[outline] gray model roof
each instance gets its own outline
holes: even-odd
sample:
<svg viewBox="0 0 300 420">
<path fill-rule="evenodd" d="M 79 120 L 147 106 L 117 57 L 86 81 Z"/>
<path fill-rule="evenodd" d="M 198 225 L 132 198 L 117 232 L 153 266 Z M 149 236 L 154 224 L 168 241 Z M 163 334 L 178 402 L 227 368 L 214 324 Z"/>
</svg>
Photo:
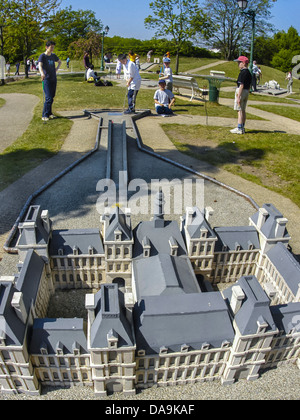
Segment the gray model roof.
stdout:
<svg viewBox="0 0 300 420">
<path fill-rule="evenodd" d="M 17 276 L 16 284 L 15 286 L 18 291 L 23 293 L 23 300 L 28 314 L 28 312 L 32 303 L 35 303 L 41 279 L 45 264 L 44 260 L 31 248 L 26 254 L 24 262 L 21 266 L 20 272 Z"/>
<path fill-rule="evenodd" d="M 223 294 L 229 305 L 232 294 L 232 287 L 239 285 L 245 294 L 245 297 L 240 308 L 235 316 L 236 323 L 242 335 L 256 334 L 258 327 L 257 322 L 266 322 L 268 325 L 267 330 L 275 330 L 276 326 L 272 317 L 270 310 L 270 300 L 262 288 L 255 276 L 243 276 L 235 284 L 235 285 L 225 290 Z"/>
<path fill-rule="evenodd" d="M 270 309 L 275 322 L 278 329 L 286 334 L 290 333 L 291 330 L 295 328 L 297 332 L 300 332 L 300 302 L 291 302 L 287 304 L 271 306 Z"/>
<path fill-rule="evenodd" d="M 218 239 L 215 246 L 215 251 L 218 252 L 222 251 L 224 245 L 229 248 L 227 249 L 234 251 L 239 244 L 241 250 L 248 250 L 250 245 L 252 244 L 254 249 L 260 249 L 259 237 L 257 231 L 254 227 L 248 226 L 236 226 L 234 227 L 217 227 L 213 230 L 216 232 Z"/>
<path fill-rule="evenodd" d="M 137 295 L 138 299 L 146 296 L 165 295 L 173 294 L 196 293 L 201 292 L 197 282 L 197 280 L 188 257 L 184 256 L 180 257 L 172 257 L 166 254 L 161 254 L 146 258 L 133 259 L 133 266 Z"/>
<path fill-rule="evenodd" d="M 147 354 L 158 353 L 162 347 L 166 347 L 171 352 L 181 351 L 181 346 L 185 345 L 191 347 L 191 349 L 200 349 L 204 343 L 209 344 L 213 347 L 220 347 L 224 341 L 232 342 L 234 338 L 234 333 L 227 307 L 220 293 L 216 292 L 202 293 L 187 294 L 183 296 L 179 294 L 164 296 L 148 296 L 138 302 L 134 309 L 134 321 L 137 349 L 141 349 L 145 350 Z"/>
<path fill-rule="evenodd" d="M 108 348 L 108 335 L 113 335 L 118 338 L 118 347 L 129 346 L 134 346 L 134 340 L 132 334 L 131 326 L 125 315 L 125 309 L 122 302 L 117 284 L 104 284 L 99 292 L 95 296 L 95 302 L 97 305 L 95 312 L 95 320 L 91 326 L 90 337 L 90 348 Z"/>
<path fill-rule="evenodd" d="M 17 316 L 14 309 L 11 305 L 11 301 L 14 293 L 16 290 L 11 282 L 1 282 L 0 285 L 0 336 L 4 333 L 5 344 L 8 346 L 20 346 L 23 344 L 26 327 Z"/>
<path fill-rule="evenodd" d="M 296 296 L 299 287 L 300 281 L 300 265 L 289 251 L 286 246 L 279 242 L 266 253 L 268 257 L 272 263 L 276 268 L 287 284 L 294 295 Z"/>
<path fill-rule="evenodd" d="M 151 247 L 151 251 L 150 255 L 154 256 L 158 254 L 169 254 L 169 256 L 171 252 L 170 243 L 170 239 L 175 240 L 178 246 L 177 255 L 179 256 L 188 254 L 187 253 L 186 247 L 181 233 L 177 221 L 167 221 L 161 220 L 162 224 L 162 227 L 155 227 L 156 220 L 155 218 L 150 221 L 144 221 L 139 224 L 134 231 L 135 238 L 134 251 L 134 257 L 142 256 L 143 252 L 143 248 L 142 244 L 144 239 L 147 238 Z"/>
<path fill-rule="evenodd" d="M 274 238 L 276 237 L 275 233 L 277 222 L 276 220 L 283 217 L 282 213 L 272 204 L 265 204 L 261 207 L 267 210 L 268 214 L 264 223 L 262 227 L 261 226 L 261 231 L 265 237 L 269 239 Z M 259 211 L 249 218 L 254 222 L 255 225 L 257 225 L 259 215 Z M 290 236 L 287 231 L 287 229 L 285 229 L 284 233 L 284 237 L 289 238 Z"/>
<path fill-rule="evenodd" d="M 49 245 L 49 252 L 51 256 L 58 255 L 59 248 L 63 250 L 64 255 L 68 255 L 73 254 L 74 247 L 77 247 L 79 255 L 85 254 L 89 254 L 89 247 L 93 247 L 93 253 L 98 254 L 104 254 L 104 250 L 102 241 L 99 229 L 76 229 L 72 230 L 59 230 L 53 231 L 52 238 Z"/>
<path fill-rule="evenodd" d="M 26 228 L 22 229 L 21 234 L 18 241 L 18 245 L 32 245 L 30 244 L 44 245 L 48 243 L 49 237 L 49 233 L 45 230 L 41 216 L 42 210 L 40 206 L 30 206 L 25 218 L 24 222 L 30 222 L 34 223 L 34 235 L 31 230 Z"/>
<path fill-rule="evenodd" d="M 204 228 L 207 230 L 207 238 L 213 238 L 217 236 L 205 218 L 203 213 L 202 213 L 198 207 L 193 207 L 194 214 L 193 214 L 192 218 L 192 222 L 187 227 L 187 229 L 191 238 L 197 238 L 201 237 L 201 229 Z M 186 213 L 183 217 L 183 220 L 186 221 Z"/>
<path fill-rule="evenodd" d="M 34 321 L 32 335 L 30 345 L 30 354 L 40 354 L 42 348 L 45 348 L 49 354 L 56 354 L 57 350 L 58 349 L 62 350 L 64 354 L 72 354 L 76 348 L 83 354 L 88 353 L 87 348 L 87 342 L 83 319 L 79 319 L 75 318 L 71 319 L 35 319 Z"/>
<path fill-rule="evenodd" d="M 129 217 L 127 217 L 119 207 L 116 207 L 113 213 L 108 216 L 104 216 L 109 218 L 109 224 L 105 231 L 105 241 L 113 241 L 115 240 L 115 236 L 114 234 L 115 230 L 119 230 L 121 233 L 121 239 L 122 241 L 131 240 L 132 236 L 131 225 L 128 225 Z"/>
</svg>

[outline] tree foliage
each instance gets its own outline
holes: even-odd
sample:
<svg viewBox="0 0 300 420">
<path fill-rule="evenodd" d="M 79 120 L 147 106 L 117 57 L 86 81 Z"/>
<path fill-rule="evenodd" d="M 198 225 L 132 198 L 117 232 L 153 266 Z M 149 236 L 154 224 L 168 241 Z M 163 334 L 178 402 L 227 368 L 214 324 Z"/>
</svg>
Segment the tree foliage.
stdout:
<svg viewBox="0 0 300 420">
<path fill-rule="evenodd" d="M 209 45 L 220 49 L 224 58 L 228 60 L 234 59 L 241 51 L 248 53 L 250 49 L 252 26 L 251 19 L 246 14 L 241 12 L 237 0 L 205 0 L 204 9 L 211 21 L 213 26 L 213 30 L 209 39 Z M 252 10 L 256 12 L 255 23 L 255 30 L 256 36 L 264 36 L 274 29 L 268 21 L 271 16 L 271 10 L 272 4 L 277 0 L 249 0 L 247 10 Z"/>
<path fill-rule="evenodd" d="M 200 8 L 197 0 L 166 0 L 163 2 L 156 0 L 149 4 L 150 7 L 154 14 L 147 17 L 144 22 L 146 28 L 156 30 L 155 35 L 160 38 L 171 39 L 173 45 L 176 51 L 176 73 L 178 72 L 179 62 L 179 55 L 185 41 L 195 39 L 198 33 L 208 33 L 210 26 L 208 17 L 204 14 Z"/>
<path fill-rule="evenodd" d="M 46 28 L 48 37 L 55 40 L 57 49 L 66 51 L 71 43 L 81 38 L 86 38 L 91 32 L 98 33 L 102 30 L 103 26 L 100 20 L 97 20 L 93 11 L 89 10 L 81 10 L 75 11 L 71 6 L 64 9 L 60 9 L 47 23 L 47 28 Z"/>
</svg>

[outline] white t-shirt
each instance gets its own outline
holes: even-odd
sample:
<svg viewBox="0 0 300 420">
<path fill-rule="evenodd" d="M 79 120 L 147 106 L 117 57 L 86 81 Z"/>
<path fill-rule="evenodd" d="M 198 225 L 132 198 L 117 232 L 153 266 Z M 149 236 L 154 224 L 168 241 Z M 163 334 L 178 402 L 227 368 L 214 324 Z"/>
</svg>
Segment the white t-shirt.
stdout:
<svg viewBox="0 0 300 420">
<path fill-rule="evenodd" d="M 134 78 L 133 79 L 128 88 L 132 90 L 139 90 L 141 86 L 141 77 L 139 73 L 139 71 L 136 65 L 131 61 L 129 59 L 125 65 L 123 65 L 124 77 L 125 80 L 129 80 L 130 78 Z"/>
<path fill-rule="evenodd" d="M 154 95 L 154 100 L 157 100 L 158 102 L 166 107 L 168 107 L 170 102 L 174 97 L 174 95 L 170 90 L 166 89 L 164 91 L 160 90 L 157 90 Z M 155 107 L 161 106 L 160 105 L 155 103 Z"/>
<path fill-rule="evenodd" d="M 168 82 L 172 83 L 173 81 L 172 70 L 169 66 L 168 68 L 166 67 L 165 66 L 164 73 L 164 77 L 167 77 L 167 79 L 165 79 L 166 83 Z"/>
<path fill-rule="evenodd" d="M 94 72 L 91 68 L 88 68 L 86 76 L 88 80 L 90 77 L 96 78 L 97 77 Z"/>
</svg>

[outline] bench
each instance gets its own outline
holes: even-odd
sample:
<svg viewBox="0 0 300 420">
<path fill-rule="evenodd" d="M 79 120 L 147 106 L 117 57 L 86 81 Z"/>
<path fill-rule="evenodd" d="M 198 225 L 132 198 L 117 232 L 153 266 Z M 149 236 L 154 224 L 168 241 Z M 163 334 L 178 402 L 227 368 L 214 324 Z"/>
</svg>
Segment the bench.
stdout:
<svg viewBox="0 0 300 420">
<path fill-rule="evenodd" d="M 111 73 L 116 70 L 116 68 L 117 64 L 115 63 L 105 63 L 105 69 L 108 69 L 110 73 Z"/>
<path fill-rule="evenodd" d="M 192 101 L 195 96 L 199 96 L 199 97 L 203 98 L 203 96 L 208 94 L 208 90 L 199 88 L 198 84 L 195 78 L 194 77 L 179 75 L 173 75 L 173 88 L 177 90 L 178 93 L 180 93 L 180 88 L 185 89 L 191 90 L 192 91 L 190 101 Z"/>
<path fill-rule="evenodd" d="M 225 72 L 223 71 L 211 70 L 210 73 L 211 76 L 220 76 L 225 77 Z"/>
</svg>

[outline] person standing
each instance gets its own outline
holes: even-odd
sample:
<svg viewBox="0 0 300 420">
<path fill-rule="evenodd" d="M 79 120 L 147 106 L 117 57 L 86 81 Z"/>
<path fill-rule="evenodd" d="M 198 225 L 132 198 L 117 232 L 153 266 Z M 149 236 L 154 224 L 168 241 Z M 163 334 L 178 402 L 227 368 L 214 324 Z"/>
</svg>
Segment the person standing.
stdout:
<svg viewBox="0 0 300 420">
<path fill-rule="evenodd" d="M 230 131 L 233 134 L 245 134 L 246 111 L 246 107 L 249 95 L 249 91 L 251 86 L 252 76 L 248 68 L 249 63 L 249 59 L 244 56 L 240 56 L 237 60 L 233 60 L 239 63 L 238 64 L 240 71 L 237 82 L 237 86 L 235 94 L 235 99 L 234 108 L 238 113 L 238 126 Z"/>
<path fill-rule="evenodd" d="M 159 80 L 165 80 L 166 84 L 166 88 L 172 92 L 173 88 L 173 73 L 171 68 L 170 67 L 170 62 L 171 62 L 170 58 L 166 57 L 164 57 L 163 60 L 164 66 L 164 70 L 162 74 L 160 75 Z"/>
<path fill-rule="evenodd" d="M 117 59 L 116 70 L 116 78 L 119 79 L 120 79 L 122 67 L 122 65 L 119 59 Z"/>
<path fill-rule="evenodd" d="M 130 61 L 133 61 L 131 62 L 136 63 L 136 60 L 140 58 L 140 56 L 132 51 L 131 49 L 128 53 L 128 54 Z"/>
<path fill-rule="evenodd" d="M 20 63 L 18 60 L 16 63 L 16 70 L 15 75 L 19 75 Z"/>
<path fill-rule="evenodd" d="M 55 45 L 55 41 L 48 41 L 46 44 L 46 51 L 40 55 L 38 62 L 42 81 L 45 98 L 42 116 L 42 121 L 47 121 L 51 118 L 53 118 L 52 110 L 52 106 L 56 92 L 57 83 L 57 79 L 56 74 L 61 64 L 61 60 L 53 53 Z M 56 67 L 56 63 L 58 63 Z"/>
<path fill-rule="evenodd" d="M 149 50 L 147 54 L 147 63 L 150 63 L 151 61 L 151 55 L 152 57 L 153 50 Z"/>
<path fill-rule="evenodd" d="M 252 74 L 252 83 L 253 91 L 256 92 L 257 92 L 257 82 L 259 78 L 260 74 L 261 73 L 256 61 L 253 61 Z"/>
<path fill-rule="evenodd" d="M 87 78 L 87 71 L 90 67 L 91 63 L 90 64 L 89 56 L 88 52 L 85 52 L 84 55 L 83 59 L 83 63 L 85 68 L 85 75 L 84 77 L 86 82 Z"/>
<path fill-rule="evenodd" d="M 293 72 L 289 71 L 286 76 L 286 80 L 288 81 L 287 85 L 287 89 L 288 93 L 292 93 L 293 79 L 292 73 Z"/>
<path fill-rule="evenodd" d="M 138 69 L 134 62 L 133 62 L 127 58 L 126 54 L 121 54 L 117 57 L 123 66 L 124 78 L 126 80 L 126 84 L 128 88 L 127 99 L 128 97 L 128 108 L 125 112 L 125 114 L 135 113 L 136 98 L 140 88 L 141 84 L 141 77 Z"/>
<path fill-rule="evenodd" d="M 6 66 L 6 70 L 7 76 L 10 76 L 10 63 L 11 62 L 7 61 Z"/>
</svg>

